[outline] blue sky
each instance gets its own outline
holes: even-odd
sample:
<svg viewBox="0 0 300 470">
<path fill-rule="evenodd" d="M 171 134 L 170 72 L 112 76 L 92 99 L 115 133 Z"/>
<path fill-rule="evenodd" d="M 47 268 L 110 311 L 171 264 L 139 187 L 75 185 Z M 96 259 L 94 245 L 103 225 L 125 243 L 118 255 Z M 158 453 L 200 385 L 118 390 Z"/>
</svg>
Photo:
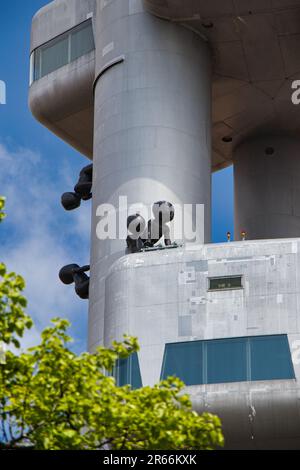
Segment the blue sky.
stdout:
<svg viewBox="0 0 300 470">
<path fill-rule="evenodd" d="M 60 283 L 58 279 L 58 271 L 65 264 L 72 262 L 87 264 L 89 260 L 90 226 L 90 203 L 86 203 L 77 211 L 66 213 L 60 205 L 61 194 L 67 190 L 71 190 L 80 170 L 88 162 L 85 158 L 43 127 L 32 117 L 28 108 L 29 54 L 31 18 L 38 9 L 49 2 L 45 0 L 12 0 L 1 3 L 0 30 L 0 80 L 6 81 L 7 91 L 7 105 L 0 105 L 0 194 L 7 196 L 7 208 L 8 216 L 0 231 L 0 259 L 6 262 L 9 269 L 24 275 L 27 283 L 26 292 L 29 301 L 28 310 L 35 320 L 35 327 L 25 339 L 24 345 L 36 343 L 40 330 L 48 324 L 50 319 L 56 316 L 67 318 L 72 322 L 71 332 L 75 339 L 73 349 L 77 352 L 85 350 L 87 331 L 87 302 L 82 301 L 75 296 L 73 289 Z M 227 230 L 233 231 L 233 187 L 232 168 L 216 173 L 213 177 L 213 195 L 212 233 L 214 242 L 225 241 Z"/>
</svg>

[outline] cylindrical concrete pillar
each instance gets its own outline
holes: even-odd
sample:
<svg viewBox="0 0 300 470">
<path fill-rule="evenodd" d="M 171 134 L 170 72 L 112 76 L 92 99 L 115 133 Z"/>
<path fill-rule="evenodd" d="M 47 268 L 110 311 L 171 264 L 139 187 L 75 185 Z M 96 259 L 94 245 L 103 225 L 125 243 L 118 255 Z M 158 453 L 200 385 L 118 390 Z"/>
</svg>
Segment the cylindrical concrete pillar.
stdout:
<svg viewBox="0 0 300 470">
<path fill-rule="evenodd" d="M 92 238 L 90 300 L 90 348 L 103 341 L 105 297 L 104 281 L 108 270 L 114 260 L 125 254 L 126 243 L 125 239 L 101 240 L 96 236 L 100 218 L 99 206 L 109 202 L 119 212 L 119 197 L 126 197 L 128 205 L 142 203 L 149 208 L 155 201 L 166 200 L 174 204 L 204 204 L 205 225 L 204 229 L 206 242 L 210 240 L 211 182 L 211 75 L 210 54 L 206 43 L 193 32 L 183 27 L 154 17 L 145 11 L 141 0 L 98 0 L 96 23 L 96 61 L 94 141 L 93 226 Z M 127 220 L 123 218 L 118 228 L 124 230 Z M 188 213 L 195 229 L 194 211 Z"/>
<path fill-rule="evenodd" d="M 275 136 L 259 138 L 243 143 L 235 150 L 234 161 L 235 207 L 235 238 L 240 240 L 240 233 L 245 229 L 247 238 L 252 239 L 287 238 L 300 237 L 300 140 L 295 138 Z"/>
</svg>

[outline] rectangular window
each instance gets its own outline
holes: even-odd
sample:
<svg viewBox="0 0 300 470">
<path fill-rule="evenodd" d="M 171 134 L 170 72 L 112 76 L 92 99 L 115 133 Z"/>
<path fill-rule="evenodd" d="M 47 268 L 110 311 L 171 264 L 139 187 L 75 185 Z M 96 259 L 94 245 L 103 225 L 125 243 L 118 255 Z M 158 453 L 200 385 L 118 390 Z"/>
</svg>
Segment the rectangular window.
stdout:
<svg viewBox="0 0 300 470">
<path fill-rule="evenodd" d="M 293 378 L 294 374 L 290 351 L 287 336 L 285 335 L 277 335 L 279 336 L 261 337 L 255 337 L 250 339 L 251 361 L 251 380 L 271 380 L 278 379 Z"/>
<path fill-rule="evenodd" d="M 246 359 L 247 349 L 246 341 L 242 338 L 240 339 L 234 339 L 214 340 L 206 342 L 207 354 L 207 379 L 206 383 L 210 384 L 213 383 L 220 383 L 242 381 L 246 381 L 247 379 Z"/>
<path fill-rule="evenodd" d="M 162 371 L 162 377 L 165 378 L 169 376 L 176 376 L 185 382 L 186 385 L 203 384 L 203 347 L 202 342 L 192 341 L 191 342 L 171 344 L 166 346 L 165 354 Z"/>
<path fill-rule="evenodd" d="M 90 19 L 77 26 L 71 30 L 61 35 L 41 46 L 34 51 L 33 51 L 31 60 L 33 68 L 33 72 L 31 73 L 32 79 L 31 81 L 35 81 L 79 58 L 95 49 L 92 23 Z"/>
<path fill-rule="evenodd" d="M 226 276 L 222 277 L 217 277 L 209 278 L 209 290 L 223 290 L 236 289 L 240 289 L 243 287 L 242 284 L 242 276 Z"/>
<path fill-rule="evenodd" d="M 63 37 L 65 38 L 49 43 L 48 45 L 41 47 L 41 75 L 42 77 L 54 71 L 67 64 L 68 62 L 69 47 L 69 43 L 68 36 Z"/>
<path fill-rule="evenodd" d="M 95 47 L 94 42 L 93 31 L 91 27 L 91 22 L 87 22 L 81 29 L 75 29 L 71 34 L 71 62 L 88 53 L 92 51 Z"/>
<path fill-rule="evenodd" d="M 187 385 L 207 384 L 261 380 L 294 379 L 295 377 L 287 335 L 273 335 L 269 336 L 247 337 L 175 343 L 166 345 L 162 369 L 161 378 L 165 379 L 169 376 L 177 376 Z"/>
</svg>

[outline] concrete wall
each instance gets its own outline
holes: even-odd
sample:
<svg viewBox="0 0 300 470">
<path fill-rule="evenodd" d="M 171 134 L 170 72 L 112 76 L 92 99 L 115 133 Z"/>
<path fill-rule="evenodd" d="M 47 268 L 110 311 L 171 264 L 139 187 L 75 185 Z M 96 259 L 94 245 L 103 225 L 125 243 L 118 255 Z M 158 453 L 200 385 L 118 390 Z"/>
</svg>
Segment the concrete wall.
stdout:
<svg viewBox="0 0 300 470">
<path fill-rule="evenodd" d="M 223 420 L 228 447 L 271 448 L 300 445 L 300 425 L 299 390 L 298 381 L 300 377 L 300 290 L 298 276 L 300 265 L 300 239 L 236 242 L 130 255 L 122 258 L 114 264 L 106 281 L 105 332 L 105 344 L 109 344 L 114 339 L 121 339 L 125 332 L 138 337 L 141 347 L 139 358 L 143 385 L 152 385 L 160 379 L 165 344 L 174 342 L 259 335 L 287 334 L 289 341 L 297 381 L 293 380 L 252 382 L 193 386 L 188 388 L 196 410 L 216 412 Z M 234 290 L 208 291 L 208 277 L 242 275 L 243 288 Z"/>
<path fill-rule="evenodd" d="M 129 204 L 141 202 L 149 206 L 156 200 L 167 199 L 174 203 L 205 204 L 205 240 L 210 240 L 211 104 L 211 85 L 210 54 L 207 43 L 196 33 L 180 25 L 154 18 L 144 11 L 142 0 L 55 0 L 38 12 L 33 19 L 31 51 L 92 16 L 96 46 L 95 51 L 33 83 L 30 89 L 30 106 L 37 119 L 59 136 L 89 157 L 94 153 L 94 173 L 89 330 L 89 346 L 91 350 L 103 342 L 108 345 L 126 333 L 138 336 L 141 346 L 139 358 L 144 386 L 159 381 L 165 344 L 170 342 L 282 333 L 288 335 L 297 380 L 285 380 L 194 386 L 189 388 L 196 411 L 213 411 L 222 417 L 228 448 L 298 448 L 300 443 L 299 377 L 300 373 L 299 258 L 300 239 L 288 239 L 197 246 L 125 256 L 125 240 L 101 241 L 96 235 L 98 205 L 108 202 L 118 206 L 118 196 L 127 196 Z M 298 140 L 273 136 L 243 143 L 235 152 L 236 218 L 236 235 L 245 228 L 248 238 L 299 236 L 299 187 Z M 208 293 L 208 276 L 243 275 L 243 289 Z M 233 113 L 239 128 L 241 119 L 235 107 L 236 102 L 244 107 L 247 120 L 253 96 L 250 92 L 244 98 L 222 101 L 218 111 Z M 232 44 L 226 40 L 223 49 L 230 48 L 224 64 L 233 63 Z M 237 87 L 225 78 L 221 96 L 228 96 L 228 86 Z M 221 139 L 229 130 L 223 126 L 216 138 Z M 261 113 L 260 107 L 253 120 L 256 126 Z M 274 153 L 266 155 L 266 147 L 274 147 Z"/>
<path fill-rule="evenodd" d="M 54 0 L 36 12 L 32 20 L 31 39 L 31 51 L 48 41 L 74 27 L 87 19 L 86 17 L 96 13 L 97 0 Z"/>
<path fill-rule="evenodd" d="M 236 149 L 234 155 L 235 217 L 235 238 L 239 239 L 241 230 L 246 230 L 248 239 L 262 239 L 288 237 L 296 237 L 300 235 L 300 160 L 299 156 L 300 146 L 300 140 L 295 138 L 272 135 L 253 139 L 245 142 Z"/>
<path fill-rule="evenodd" d="M 118 209 L 120 196 L 127 196 L 128 205 L 142 203 L 150 209 L 154 201 L 167 200 L 175 204 L 205 204 L 205 239 L 210 240 L 211 122 L 211 78 L 210 56 L 205 42 L 195 34 L 179 25 L 175 25 L 153 17 L 143 10 L 142 0 L 115 0 L 98 3 L 96 26 L 96 62 L 94 151 L 93 215 L 97 213 L 98 206 L 108 202 Z M 99 240 L 96 235 L 96 228 L 100 219 L 94 216 L 92 231 L 91 273 L 89 326 L 90 332 L 90 348 L 94 345 L 96 331 L 96 340 L 103 339 L 104 291 L 104 279 L 112 262 L 125 253 L 126 240 Z M 186 218 L 195 223 L 195 213 L 190 212 Z"/>
</svg>

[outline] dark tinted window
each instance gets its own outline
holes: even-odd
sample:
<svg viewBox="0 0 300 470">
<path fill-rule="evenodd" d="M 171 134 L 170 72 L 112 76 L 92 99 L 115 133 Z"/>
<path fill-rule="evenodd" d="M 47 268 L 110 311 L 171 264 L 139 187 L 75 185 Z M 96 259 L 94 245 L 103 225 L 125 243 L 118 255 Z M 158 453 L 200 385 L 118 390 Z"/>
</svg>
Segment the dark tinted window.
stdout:
<svg viewBox="0 0 300 470">
<path fill-rule="evenodd" d="M 41 76 L 44 76 L 65 65 L 68 63 L 69 43 L 68 36 L 65 36 L 64 38 L 53 43 L 52 42 L 48 45 L 41 48 L 41 52 L 40 56 L 41 60 Z"/>
<path fill-rule="evenodd" d="M 243 337 L 242 339 L 238 339 L 209 341 L 206 343 L 207 353 L 207 383 L 220 383 L 240 381 L 247 381 L 246 356 L 246 352 L 247 344 Z"/>
<path fill-rule="evenodd" d="M 161 377 L 163 379 L 173 375 L 178 377 L 184 381 L 186 385 L 234 382 L 252 380 L 291 379 L 295 378 L 287 336 L 282 334 L 281 335 L 267 336 L 232 338 L 216 340 L 183 342 L 166 345 Z"/>
<path fill-rule="evenodd" d="M 163 378 L 167 378 L 169 376 L 177 376 L 188 385 L 200 384 L 203 383 L 203 354 L 202 350 L 203 346 L 202 342 L 198 342 L 190 342 L 171 344 L 166 346 L 165 354 L 162 373 Z"/>
<path fill-rule="evenodd" d="M 222 290 L 238 288 L 242 288 L 242 277 L 240 276 L 225 276 L 227 277 L 210 278 L 209 281 L 209 290 Z"/>
<path fill-rule="evenodd" d="M 251 338 L 251 380 L 265 380 L 294 378 L 294 374 L 287 337 L 284 335 L 277 335 L 279 336 L 259 337 Z"/>
<path fill-rule="evenodd" d="M 123 359 L 119 359 L 116 364 L 115 370 L 113 375 L 115 376 L 116 380 L 118 386 L 121 386 L 129 384 L 134 389 L 142 387 L 142 383 L 139 364 L 138 357 L 137 353 L 133 353 L 129 358 Z"/>
</svg>

